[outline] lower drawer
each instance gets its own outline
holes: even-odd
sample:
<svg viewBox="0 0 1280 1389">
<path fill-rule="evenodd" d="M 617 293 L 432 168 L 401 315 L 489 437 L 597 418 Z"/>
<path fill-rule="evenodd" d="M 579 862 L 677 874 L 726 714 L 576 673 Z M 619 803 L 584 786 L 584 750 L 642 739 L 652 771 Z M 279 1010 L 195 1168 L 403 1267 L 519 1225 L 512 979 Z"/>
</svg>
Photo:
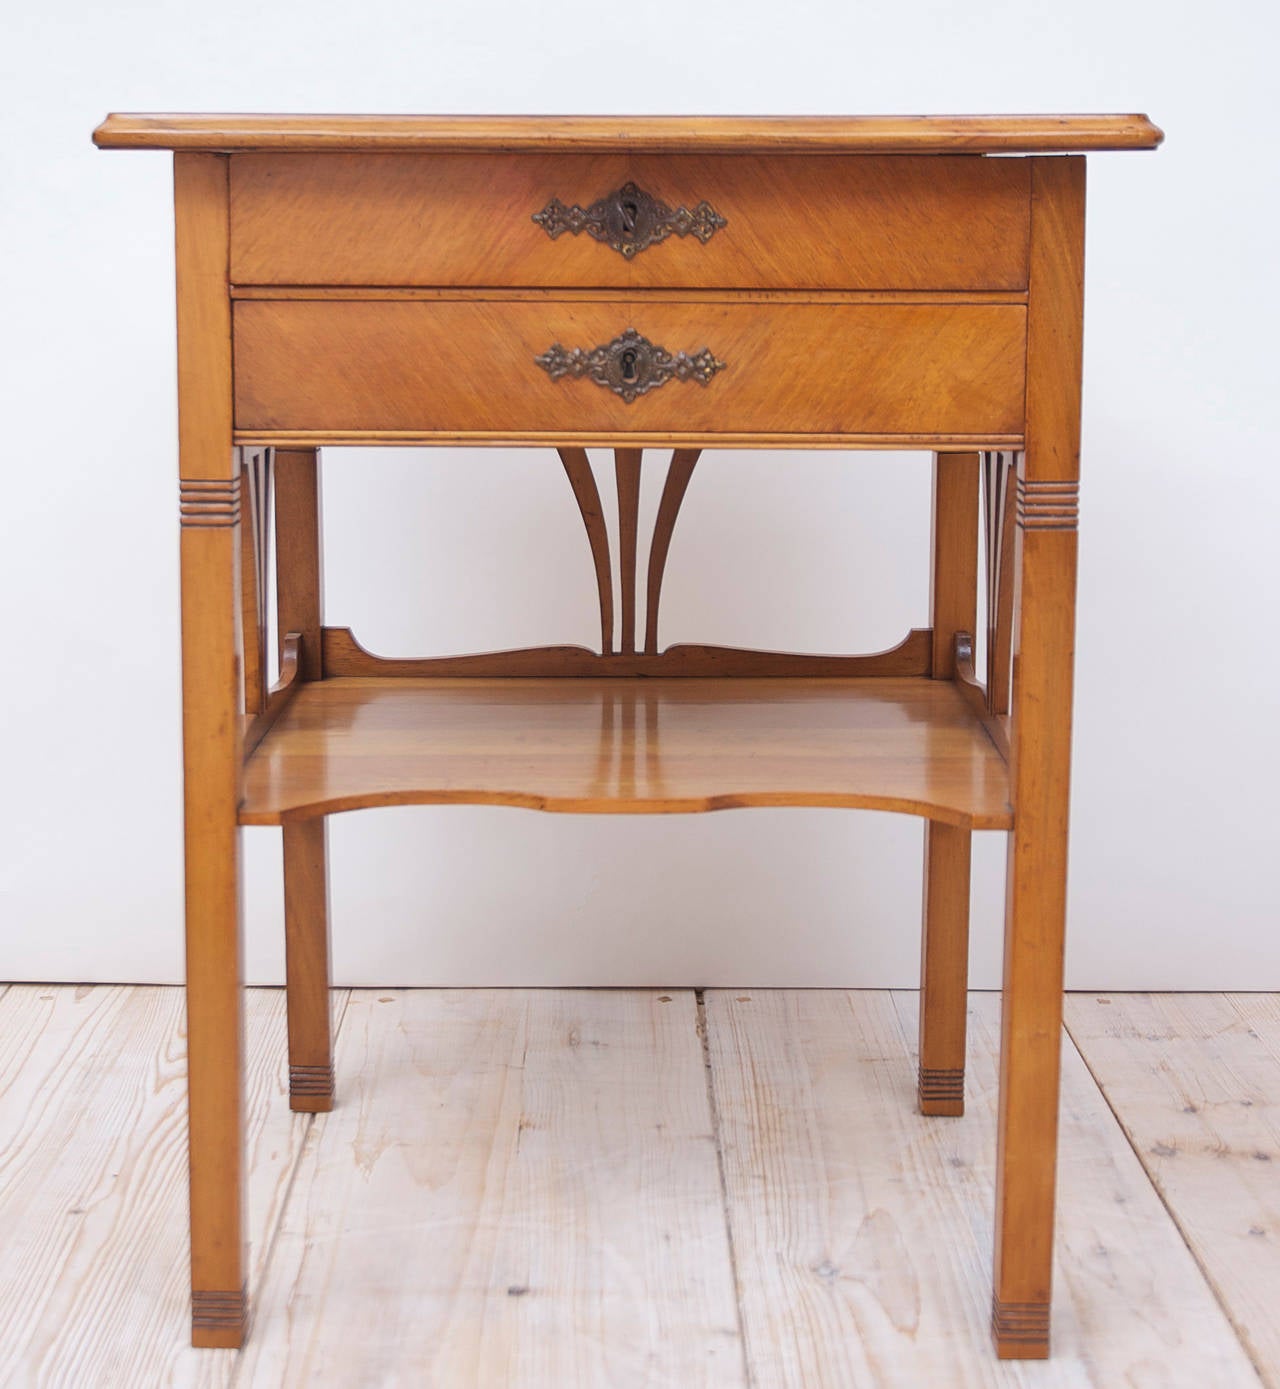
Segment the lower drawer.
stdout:
<svg viewBox="0 0 1280 1389">
<path fill-rule="evenodd" d="M 1015 304 L 642 300 L 560 300 L 472 297 L 403 301 L 245 300 L 234 306 L 235 424 L 242 433 L 392 433 L 506 439 L 547 435 L 678 436 L 705 443 L 719 435 L 852 437 L 885 435 L 1001 437 L 1022 433 L 1026 309 Z"/>
</svg>

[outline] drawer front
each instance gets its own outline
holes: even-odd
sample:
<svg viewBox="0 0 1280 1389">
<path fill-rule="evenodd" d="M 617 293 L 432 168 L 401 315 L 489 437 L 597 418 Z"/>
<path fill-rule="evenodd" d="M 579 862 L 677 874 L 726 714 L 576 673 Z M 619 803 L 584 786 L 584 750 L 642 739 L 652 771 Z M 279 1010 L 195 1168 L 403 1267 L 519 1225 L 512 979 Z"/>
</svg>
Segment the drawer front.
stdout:
<svg viewBox="0 0 1280 1389">
<path fill-rule="evenodd" d="M 968 156 L 772 156 L 408 155 L 362 154 L 245 154 L 231 158 L 231 279 L 245 285 L 759 288 L 781 289 L 1022 290 L 1028 285 L 1029 161 Z"/>
<path fill-rule="evenodd" d="M 411 301 L 242 300 L 234 306 L 235 424 L 241 432 L 356 432 L 498 438 L 632 433 L 710 440 L 718 435 L 855 437 L 877 435 L 1002 437 L 1022 433 L 1026 310 L 1019 305 L 841 303 L 837 302 L 640 300 L 634 301 L 439 298 Z"/>
</svg>

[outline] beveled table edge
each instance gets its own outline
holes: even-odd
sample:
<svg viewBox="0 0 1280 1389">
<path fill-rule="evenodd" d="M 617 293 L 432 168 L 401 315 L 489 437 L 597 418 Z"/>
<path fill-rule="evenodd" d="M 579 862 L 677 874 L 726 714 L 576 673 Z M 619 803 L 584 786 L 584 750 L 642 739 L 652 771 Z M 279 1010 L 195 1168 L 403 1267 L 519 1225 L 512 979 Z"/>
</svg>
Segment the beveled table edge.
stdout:
<svg viewBox="0 0 1280 1389">
<path fill-rule="evenodd" d="M 99 148 L 293 152 L 333 150 L 475 152 L 513 150 L 549 150 L 587 152 L 678 151 L 736 153 L 1028 153 L 1155 149 L 1164 135 L 1144 114 L 897 116 L 558 116 L 112 113 L 94 130 L 93 141 Z"/>
</svg>

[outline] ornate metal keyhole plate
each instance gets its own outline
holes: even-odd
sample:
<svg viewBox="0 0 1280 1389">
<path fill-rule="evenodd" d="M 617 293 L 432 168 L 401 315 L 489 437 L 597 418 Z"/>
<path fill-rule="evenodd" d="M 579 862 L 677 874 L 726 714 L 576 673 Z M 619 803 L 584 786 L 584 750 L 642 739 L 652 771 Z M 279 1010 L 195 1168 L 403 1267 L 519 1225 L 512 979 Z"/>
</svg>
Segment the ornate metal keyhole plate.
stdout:
<svg viewBox="0 0 1280 1389">
<path fill-rule="evenodd" d="M 650 341 L 634 329 L 630 328 L 608 344 L 587 350 L 579 348 L 567 349 L 557 343 L 533 360 L 555 380 L 564 376 L 585 377 L 612 391 L 628 403 L 671 380 L 693 380 L 705 386 L 725 365 L 707 347 L 694 354 L 672 353 Z"/>
<path fill-rule="evenodd" d="M 532 221 L 543 227 L 553 240 L 566 231 L 575 235 L 584 232 L 630 259 L 641 251 L 674 235 L 685 237 L 692 235 L 704 245 L 717 230 L 727 226 L 727 222 L 705 199 L 691 210 L 683 205 L 674 210 L 631 181 L 585 208 L 578 205 L 568 206 L 555 198 L 541 211 L 532 215 Z"/>
</svg>

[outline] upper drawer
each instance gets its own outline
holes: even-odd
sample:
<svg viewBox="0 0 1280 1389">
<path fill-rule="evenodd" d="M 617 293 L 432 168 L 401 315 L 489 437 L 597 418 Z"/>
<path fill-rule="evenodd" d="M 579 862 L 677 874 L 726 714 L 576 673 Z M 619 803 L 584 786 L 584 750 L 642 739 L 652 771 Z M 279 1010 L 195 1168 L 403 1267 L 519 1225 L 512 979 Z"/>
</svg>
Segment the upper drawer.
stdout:
<svg viewBox="0 0 1280 1389">
<path fill-rule="evenodd" d="M 458 286 L 912 290 L 1023 290 L 1028 281 L 1029 180 L 1028 161 L 971 156 L 619 155 L 614 154 L 239 154 L 231 157 L 231 280 L 246 285 Z"/>
</svg>

